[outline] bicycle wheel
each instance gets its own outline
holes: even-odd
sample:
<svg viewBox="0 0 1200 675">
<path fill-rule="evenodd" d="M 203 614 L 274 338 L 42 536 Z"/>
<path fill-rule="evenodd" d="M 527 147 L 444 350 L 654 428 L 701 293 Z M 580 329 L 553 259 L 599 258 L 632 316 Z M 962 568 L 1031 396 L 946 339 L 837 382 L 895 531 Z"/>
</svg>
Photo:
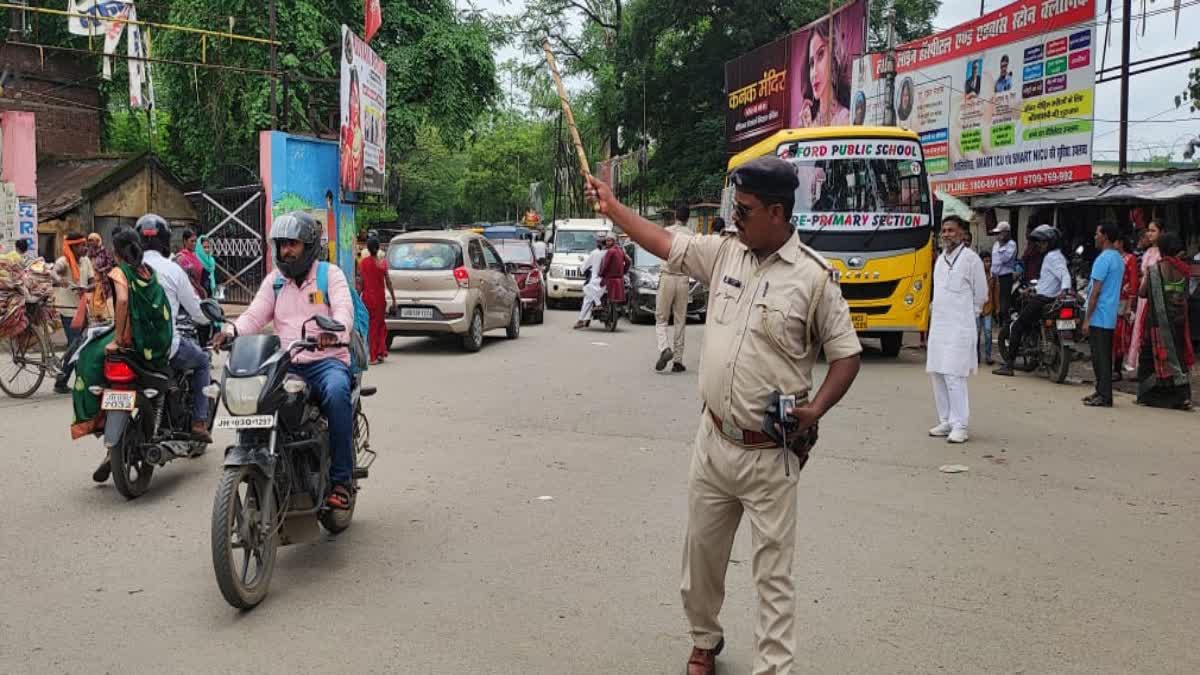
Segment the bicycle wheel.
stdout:
<svg viewBox="0 0 1200 675">
<path fill-rule="evenodd" d="M 27 398 L 37 391 L 45 378 L 49 357 L 49 347 L 41 335 L 31 326 L 18 335 L 8 338 L 0 338 L 0 388 L 9 396 L 15 398 Z"/>
</svg>

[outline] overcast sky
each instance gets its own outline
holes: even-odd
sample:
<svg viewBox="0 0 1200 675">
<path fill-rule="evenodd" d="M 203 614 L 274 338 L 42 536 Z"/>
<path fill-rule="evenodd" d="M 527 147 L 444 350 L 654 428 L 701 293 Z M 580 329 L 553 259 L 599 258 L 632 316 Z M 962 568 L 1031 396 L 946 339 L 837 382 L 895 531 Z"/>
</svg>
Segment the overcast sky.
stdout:
<svg viewBox="0 0 1200 675">
<path fill-rule="evenodd" d="M 1180 160 L 1186 141 L 1200 133 L 1200 113 L 1192 113 L 1186 108 L 1174 108 L 1174 96 L 1185 89 L 1189 68 L 1200 66 L 1200 62 L 1191 62 L 1135 77 L 1131 81 L 1130 114 L 1130 160 L 1145 160 L 1151 155 L 1174 153 L 1174 159 Z M 1139 19 L 1141 2 L 1134 2 L 1134 37 L 1131 52 L 1133 61 L 1192 48 L 1196 45 L 1187 28 L 1200 20 L 1200 5 L 1184 6 L 1181 11 L 1180 33 L 1177 38 L 1174 33 L 1174 13 L 1169 11 L 1147 17 L 1143 32 L 1143 22 Z M 1094 158 L 1098 160 L 1117 160 L 1120 82 L 1097 85 L 1095 115 Z M 948 29 L 977 17 L 979 8 L 976 0 L 943 0 L 942 8 L 933 22 L 938 30 Z M 523 8 L 525 0 L 475 0 L 476 7 L 499 13 L 514 14 Z M 1113 21 L 1105 67 L 1119 66 L 1121 50 L 1121 23 Z M 1104 0 L 1096 0 L 1098 14 L 1097 43 L 1102 45 L 1104 38 Z M 1008 0 L 985 0 L 987 12 L 1009 4 Z M 1150 12 L 1172 7 L 1170 0 L 1148 3 Z M 510 48 L 497 55 L 502 59 L 512 58 L 517 53 Z M 1113 2 L 1115 18 L 1119 19 L 1121 2 Z"/>
</svg>

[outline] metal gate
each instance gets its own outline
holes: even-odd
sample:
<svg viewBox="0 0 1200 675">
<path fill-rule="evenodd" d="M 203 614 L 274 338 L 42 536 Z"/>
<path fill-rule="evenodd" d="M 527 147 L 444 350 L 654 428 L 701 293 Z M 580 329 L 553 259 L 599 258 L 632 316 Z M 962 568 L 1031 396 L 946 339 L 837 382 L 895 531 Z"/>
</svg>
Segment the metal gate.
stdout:
<svg viewBox="0 0 1200 675">
<path fill-rule="evenodd" d="M 261 185 L 253 184 L 187 193 L 200 215 L 198 230 L 212 239 L 217 266 L 216 279 L 218 298 L 224 302 L 238 304 L 250 304 L 264 278 L 267 268 L 265 254 L 268 249 L 265 240 L 265 194 Z"/>
</svg>

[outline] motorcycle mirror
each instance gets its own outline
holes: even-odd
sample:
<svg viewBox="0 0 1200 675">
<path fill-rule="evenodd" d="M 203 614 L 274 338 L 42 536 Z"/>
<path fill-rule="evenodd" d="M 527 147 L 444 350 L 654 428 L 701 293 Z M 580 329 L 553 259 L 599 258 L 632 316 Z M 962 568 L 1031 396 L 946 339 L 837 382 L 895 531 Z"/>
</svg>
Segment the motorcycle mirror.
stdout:
<svg viewBox="0 0 1200 675">
<path fill-rule="evenodd" d="M 216 300 L 211 298 L 201 301 L 200 305 L 202 313 L 211 321 L 218 322 L 225 322 L 225 315 L 221 306 Z"/>
<path fill-rule="evenodd" d="M 345 326 L 341 323 L 331 318 L 321 315 L 317 315 L 312 318 L 323 331 L 338 333 L 345 331 Z"/>
</svg>

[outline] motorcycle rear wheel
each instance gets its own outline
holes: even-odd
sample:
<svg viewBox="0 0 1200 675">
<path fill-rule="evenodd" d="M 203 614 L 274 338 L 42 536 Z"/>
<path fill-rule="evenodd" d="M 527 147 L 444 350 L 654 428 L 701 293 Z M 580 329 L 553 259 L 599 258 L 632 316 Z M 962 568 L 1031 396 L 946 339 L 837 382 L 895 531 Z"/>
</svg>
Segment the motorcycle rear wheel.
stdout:
<svg viewBox="0 0 1200 675">
<path fill-rule="evenodd" d="M 1052 354 L 1053 354 L 1045 365 L 1048 376 L 1053 382 L 1060 384 L 1065 382 L 1069 373 L 1071 361 L 1071 354 L 1066 345 L 1062 344 L 1053 345 Z"/>
<path fill-rule="evenodd" d="M 253 467 L 225 467 L 217 489 L 212 513 L 211 536 L 211 547 L 215 577 L 222 595 L 231 606 L 240 609 L 251 609 L 265 599 L 275 564 L 278 539 L 274 522 L 264 522 L 262 505 L 266 499 L 275 500 L 267 480 Z M 271 512 L 279 514 L 277 505 Z"/>
<path fill-rule="evenodd" d="M 147 493 L 155 466 L 144 459 L 140 446 L 144 440 L 144 436 L 140 420 L 129 420 L 120 440 L 110 451 L 110 464 L 113 483 L 118 492 L 129 501 Z"/>
</svg>

